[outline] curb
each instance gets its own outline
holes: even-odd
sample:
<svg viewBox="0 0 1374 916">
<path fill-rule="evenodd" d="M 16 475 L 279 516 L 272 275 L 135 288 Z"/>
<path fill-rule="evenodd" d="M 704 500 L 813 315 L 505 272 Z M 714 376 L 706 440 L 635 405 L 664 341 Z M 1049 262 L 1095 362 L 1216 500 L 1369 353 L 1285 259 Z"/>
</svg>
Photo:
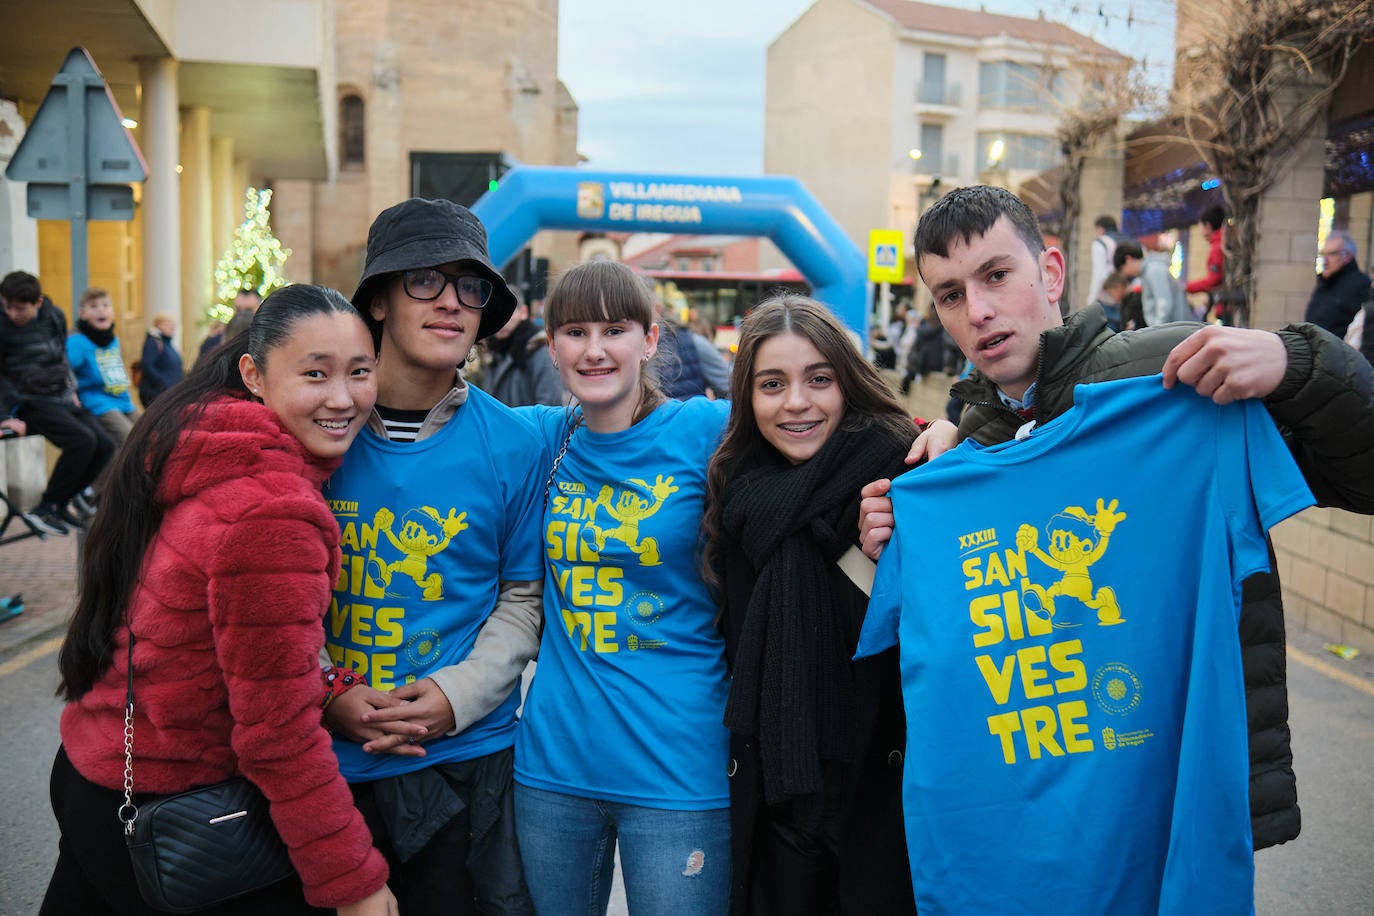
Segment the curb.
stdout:
<svg viewBox="0 0 1374 916">
<path fill-rule="evenodd" d="M 18 653 L 29 647 L 65 633 L 69 619 L 74 609 L 74 603 L 31 613 L 27 610 L 16 617 L 0 623 L 0 661 Z"/>
</svg>

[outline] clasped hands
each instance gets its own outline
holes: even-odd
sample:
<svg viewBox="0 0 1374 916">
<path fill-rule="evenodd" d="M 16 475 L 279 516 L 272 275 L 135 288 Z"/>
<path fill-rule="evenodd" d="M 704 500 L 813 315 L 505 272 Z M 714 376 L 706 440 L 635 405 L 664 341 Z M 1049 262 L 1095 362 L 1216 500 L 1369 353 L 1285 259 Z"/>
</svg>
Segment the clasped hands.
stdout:
<svg viewBox="0 0 1374 916">
<path fill-rule="evenodd" d="M 362 744 L 364 751 L 370 754 L 388 754 L 425 757 L 423 742 L 451 731 L 456 723 L 452 708 L 445 694 L 432 679 L 426 678 L 385 691 L 364 685 L 353 687 L 330 703 L 324 714 L 324 724 L 332 732 Z"/>
</svg>

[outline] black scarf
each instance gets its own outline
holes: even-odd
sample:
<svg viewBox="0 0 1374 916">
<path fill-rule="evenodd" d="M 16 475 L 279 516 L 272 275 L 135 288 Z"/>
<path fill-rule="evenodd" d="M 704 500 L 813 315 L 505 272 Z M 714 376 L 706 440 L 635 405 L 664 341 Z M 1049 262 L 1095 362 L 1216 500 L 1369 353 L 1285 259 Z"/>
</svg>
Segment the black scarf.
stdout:
<svg viewBox="0 0 1374 916">
<path fill-rule="evenodd" d="M 76 326 L 77 330 L 89 339 L 99 348 L 107 347 L 114 339 L 115 333 L 113 324 L 107 329 L 102 330 L 94 327 L 83 319 L 78 319 Z"/>
<path fill-rule="evenodd" d="M 725 558 L 725 615 L 743 614 L 724 723 L 734 732 L 755 735 L 762 766 L 765 800 L 770 804 L 816 794 L 821 788 L 822 760 L 843 762 L 854 759 L 854 691 L 851 660 L 866 601 L 843 577 L 835 562 L 856 540 L 860 490 L 867 482 L 901 473 L 908 445 L 871 428 L 854 432 L 836 431 L 813 458 L 796 466 L 777 460 L 743 470 L 723 490 L 722 528 L 734 545 Z"/>
</svg>

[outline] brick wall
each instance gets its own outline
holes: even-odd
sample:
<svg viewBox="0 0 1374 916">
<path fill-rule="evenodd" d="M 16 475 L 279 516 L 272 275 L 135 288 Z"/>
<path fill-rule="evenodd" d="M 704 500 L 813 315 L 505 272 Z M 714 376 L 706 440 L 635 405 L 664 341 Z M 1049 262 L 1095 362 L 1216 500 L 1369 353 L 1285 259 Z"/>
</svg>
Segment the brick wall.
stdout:
<svg viewBox="0 0 1374 916">
<path fill-rule="evenodd" d="M 1312 508 L 1278 525 L 1273 532 L 1288 624 L 1305 628 L 1331 640 L 1354 646 L 1368 653 L 1374 653 L 1374 518 L 1334 509 Z"/>
</svg>

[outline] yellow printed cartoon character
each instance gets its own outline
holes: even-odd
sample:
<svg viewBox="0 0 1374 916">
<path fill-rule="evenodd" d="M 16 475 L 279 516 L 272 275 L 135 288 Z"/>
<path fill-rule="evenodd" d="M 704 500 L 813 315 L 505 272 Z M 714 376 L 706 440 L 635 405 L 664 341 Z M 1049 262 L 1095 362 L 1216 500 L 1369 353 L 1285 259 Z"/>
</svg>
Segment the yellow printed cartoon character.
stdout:
<svg viewBox="0 0 1374 916">
<path fill-rule="evenodd" d="M 367 569 L 370 576 L 384 587 L 388 595 L 394 597 L 403 596 L 390 588 L 394 574 L 398 572 L 412 580 L 422 591 L 422 600 L 437 600 L 443 596 L 443 581 L 440 573 L 428 573 L 428 558 L 445 549 L 453 536 L 469 527 L 464 520 L 467 512 L 458 514 L 451 508 L 446 519 L 434 508 L 425 506 L 408 510 L 403 517 L 399 535 L 392 532 L 391 526 L 395 518 L 393 511 L 384 507 L 378 509 L 374 518 L 374 528 L 385 535 L 392 545 L 403 554 L 403 559 L 385 565 L 374 549 L 369 556 Z"/>
<path fill-rule="evenodd" d="M 641 540 L 639 536 L 639 523 L 656 513 L 667 498 L 680 489 L 673 484 L 673 477 L 666 478 L 659 474 L 652 486 L 642 479 L 632 479 L 626 482 L 631 487 L 622 487 L 619 496 L 613 501 L 613 488 L 608 485 L 602 487 L 594 503 L 605 508 L 607 514 L 618 523 L 617 527 L 605 529 L 589 524 L 585 530 L 599 553 L 609 539 L 619 540 L 628 546 L 638 557 L 642 566 L 660 565 L 661 561 L 656 540 L 652 537 Z"/>
<path fill-rule="evenodd" d="M 1046 525 L 1049 542 L 1048 554 L 1039 548 L 1037 529 L 1025 523 L 1017 531 L 1017 548 L 1023 555 L 1029 552 L 1046 565 L 1063 573 L 1062 579 L 1047 588 L 1023 581 L 1022 590 L 1037 595 L 1045 614 L 1052 618 L 1055 613 L 1054 598 L 1062 596 L 1076 599 L 1097 612 L 1099 625 L 1110 626 L 1124 622 L 1113 588 L 1105 586 L 1095 591 L 1087 569 L 1104 555 L 1113 530 L 1127 515 L 1123 512 L 1117 513 L 1118 499 L 1106 504 L 1098 498 L 1095 514 L 1090 515 L 1080 506 L 1067 507 Z M 1056 621 L 1055 626 L 1075 625 Z"/>
</svg>

